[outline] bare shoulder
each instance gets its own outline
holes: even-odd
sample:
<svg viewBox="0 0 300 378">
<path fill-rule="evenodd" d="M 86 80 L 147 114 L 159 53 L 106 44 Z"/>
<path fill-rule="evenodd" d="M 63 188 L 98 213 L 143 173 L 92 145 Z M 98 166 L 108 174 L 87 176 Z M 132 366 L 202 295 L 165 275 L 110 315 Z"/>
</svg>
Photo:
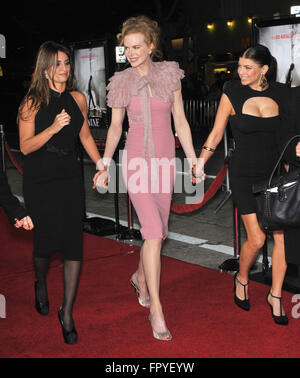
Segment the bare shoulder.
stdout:
<svg viewBox="0 0 300 378">
<path fill-rule="evenodd" d="M 86 99 L 85 95 L 81 92 L 77 91 L 71 91 L 70 93 L 78 104 L 81 105 L 81 104 L 84 105 L 86 104 Z"/>
<path fill-rule="evenodd" d="M 74 99 L 80 109 L 83 113 L 85 113 L 87 108 L 87 104 L 85 95 L 81 92 L 77 91 L 74 91 L 70 92 L 71 95 Z"/>
</svg>

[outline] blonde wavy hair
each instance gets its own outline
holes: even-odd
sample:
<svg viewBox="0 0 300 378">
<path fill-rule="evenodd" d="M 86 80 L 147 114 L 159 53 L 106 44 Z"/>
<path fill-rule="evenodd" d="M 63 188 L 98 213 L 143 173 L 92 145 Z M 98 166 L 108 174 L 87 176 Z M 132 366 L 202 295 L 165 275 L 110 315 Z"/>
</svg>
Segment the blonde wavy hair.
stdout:
<svg viewBox="0 0 300 378">
<path fill-rule="evenodd" d="M 159 49 L 159 41 L 160 29 L 157 22 L 143 15 L 139 15 L 141 16 L 131 17 L 124 21 L 122 25 L 121 33 L 117 34 L 117 38 L 121 46 L 125 45 L 124 44 L 124 39 L 126 35 L 133 33 L 138 33 L 136 32 L 142 33 L 145 37 L 145 41 L 148 45 L 153 44 L 153 49 L 151 54 L 151 58 L 155 57 L 159 59 L 163 58 L 162 57 L 162 53 Z"/>
</svg>

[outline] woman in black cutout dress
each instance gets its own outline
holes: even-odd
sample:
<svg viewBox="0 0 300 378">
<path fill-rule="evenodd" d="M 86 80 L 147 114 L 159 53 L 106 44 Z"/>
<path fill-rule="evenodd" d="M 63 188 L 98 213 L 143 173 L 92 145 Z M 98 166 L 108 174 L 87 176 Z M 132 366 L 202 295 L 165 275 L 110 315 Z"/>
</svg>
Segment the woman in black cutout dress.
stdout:
<svg viewBox="0 0 300 378">
<path fill-rule="evenodd" d="M 244 86 L 238 81 L 230 81 L 225 83 L 223 91 L 227 96 L 231 103 L 235 114 L 230 116 L 229 120 L 235 144 L 235 149 L 230 160 L 229 174 L 233 199 L 240 214 L 247 214 L 256 213 L 257 210 L 255 197 L 252 193 L 252 184 L 258 182 L 262 181 L 269 176 L 279 156 L 279 150 L 284 132 L 280 116 L 261 117 L 245 114 L 243 110 L 248 100 L 252 98 L 270 98 L 278 105 L 284 103 L 286 90 L 285 86 L 279 83 L 269 81 L 269 87 L 262 91 L 255 90 L 248 86 Z"/>
<path fill-rule="evenodd" d="M 288 88 L 281 84 L 270 81 L 275 61 L 266 47 L 259 45 L 245 51 L 239 60 L 238 72 L 241 82 L 228 82 L 224 87 L 224 92 L 221 98 L 213 130 L 206 141 L 199 158 L 195 172 L 195 176 L 200 176 L 203 165 L 212 155 L 212 153 L 222 139 L 229 118 L 235 142 L 235 150 L 231 159 L 229 168 L 232 193 L 235 203 L 243 221 L 248 238 L 241 248 L 239 263 L 239 270 L 234 277 L 234 299 L 236 304 L 243 309 L 248 311 L 250 307 L 248 292 L 248 273 L 259 251 L 264 244 L 266 235 L 259 225 L 256 215 L 256 205 L 254 196 L 252 192 L 252 184 L 268 178 L 279 155 L 279 151 L 288 137 L 288 124 L 285 120 L 287 92 Z M 283 233 L 282 231 L 273 232 L 274 244 L 272 256 L 272 286 L 266 298 L 267 302 L 271 308 L 273 319 L 277 324 L 288 325 L 288 319 L 283 310 L 281 294 L 286 268 Z"/>
<path fill-rule="evenodd" d="M 46 277 L 51 256 L 56 252 L 60 252 L 64 258 L 64 296 L 62 306 L 58 313 L 65 343 L 72 344 L 77 343 L 77 335 L 72 316 L 72 311 L 79 278 L 82 255 L 82 242 L 84 207 L 83 186 L 80 165 L 76 155 L 76 145 L 79 137 L 82 144 L 91 159 L 101 168 L 101 161 L 99 153 L 91 134 L 87 123 L 86 102 L 84 95 L 74 90 L 75 84 L 71 54 L 65 46 L 49 41 L 41 46 L 38 53 L 34 75 L 28 92 L 20 106 L 18 115 L 19 121 L 20 147 L 25 157 L 23 181 L 23 188 L 25 203 L 29 213 L 35 225 L 33 258 L 36 276 L 35 288 L 36 308 L 41 315 L 47 315 L 49 311 Z"/>
</svg>

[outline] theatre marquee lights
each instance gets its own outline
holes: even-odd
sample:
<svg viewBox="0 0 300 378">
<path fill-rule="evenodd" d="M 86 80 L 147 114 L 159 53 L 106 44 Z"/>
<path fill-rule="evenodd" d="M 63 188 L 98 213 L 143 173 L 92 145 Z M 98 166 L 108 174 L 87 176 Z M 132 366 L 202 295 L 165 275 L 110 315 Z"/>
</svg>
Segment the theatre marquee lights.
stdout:
<svg viewBox="0 0 300 378">
<path fill-rule="evenodd" d="M 235 27 L 236 21 L 237 20 L 230 19 L 226 21 L 225 21 L 227 26 L 229 29 L 233 29 Z M 215 24 L 214 22 L 210 22 L 206 24 L 206 27 L 209 31 L 213 31 L 215 28 Z M 246 21 L 251 27 L 252 23 L 253 18 L 249 16 L 249 17 L 246 18 Z M 300 11 L 300 5 L 299 7 L 299 13 Z M 300 12 L 299 15 L 300 17 Z"/>
</svg>

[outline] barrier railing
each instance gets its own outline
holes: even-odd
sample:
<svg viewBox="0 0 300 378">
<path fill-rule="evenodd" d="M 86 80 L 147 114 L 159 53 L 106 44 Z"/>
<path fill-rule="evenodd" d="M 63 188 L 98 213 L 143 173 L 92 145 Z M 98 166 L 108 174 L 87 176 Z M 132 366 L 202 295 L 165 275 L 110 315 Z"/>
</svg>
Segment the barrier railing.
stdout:
<svg viewBox="0 0 300 378">
<path fill-rule="evenodd" d="M 183 99 L 185 114 L 191 128 L 195 130 L 202 128 L 209 128 L 213 126 L 214 121 L 218 106 L 218 100 L 191 99 Z"/>
</svg>

